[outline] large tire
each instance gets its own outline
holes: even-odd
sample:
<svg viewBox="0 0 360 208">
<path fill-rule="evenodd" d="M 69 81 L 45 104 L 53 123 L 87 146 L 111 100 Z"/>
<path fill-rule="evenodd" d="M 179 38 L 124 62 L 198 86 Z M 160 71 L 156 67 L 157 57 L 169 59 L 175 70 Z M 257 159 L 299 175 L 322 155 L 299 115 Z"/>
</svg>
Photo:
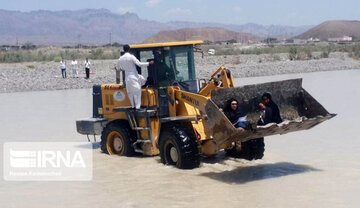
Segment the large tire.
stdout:
<svg viewBox="0 0 360 208">
<path fill-rule="evenodd" d="M 258 139 L 254 139 L 244 142 L 235 142 L 235 143 L 233 147 L 229 149 L 225 149 L 226 155 L 232 157 L 240 158 L 248 160 L 254 160 L 261 159 L 263 158 L 265 149 L 264 138 L 256 138 Z"/>
<path fill-rule="evenodd" d="M 182 125 L 175 125 L 171 126 L 163 127 L 164 129 L 161 133 L 159 140 L 159 147 L 161 160 L 163 164 L 169 165 L 173 165 L 181 169 L 191 169 L 199 167 L 200 163 L 200 156 L 196 141 L 194 135 L 186 124 Z"/>
<path fill-rule="evenodd" d="M 108 124 L 104 129 L 101 136 L 101 149 L 104 153 L 121 155 L 122 156 L 131 156 L 135 153 L 134 149 L 132 145 L 135 141 L 135 137 L 128 124 L 124 123 L 117 122 L 113 122 L 113 123 Z"/>
<path fill-rule="evenodd" d="M 253 159 L 257 160 L 258 159 L 262 159 L 264 155 L 265 147 L 264 138 L 262 137 L 263 138 L 259 138 L 251 140 L 253 144 L 251 145 L 253 154 Z"/>
</svg>

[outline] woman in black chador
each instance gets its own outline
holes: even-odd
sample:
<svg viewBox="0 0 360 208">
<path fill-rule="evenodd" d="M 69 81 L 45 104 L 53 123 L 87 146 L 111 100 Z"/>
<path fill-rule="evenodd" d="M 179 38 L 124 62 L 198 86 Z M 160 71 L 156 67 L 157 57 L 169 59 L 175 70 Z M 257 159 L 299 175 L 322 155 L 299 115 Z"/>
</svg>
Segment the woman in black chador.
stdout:
<svg viewBox="0 0 360 208">
<path fill-rule="evenodd" d="M 258 125 L 265 125 L 269 123 L 277 123 L 277 124 L 282 122 L 282 117 L 281 119 L 279 108 L 277 104 L 272 100 L 272 97 L 270 93 L 264 93 L 262 96 L 262 101 L 259 105 L 263 112 L 262 113 L 259 120 Z"/>
<path fill-rule="evenodd" d="M 226 116 L 235 127 L 241 130 L 245 130 L 246 126 L 246 113 L 242 111 L 239 109 L 238 104 L 239 104 L 237 100 L 234 98 L 233 98 L 229 100 L 228 99 L 227 104 L 224 110 L 224 113 Z"/>
</svg>

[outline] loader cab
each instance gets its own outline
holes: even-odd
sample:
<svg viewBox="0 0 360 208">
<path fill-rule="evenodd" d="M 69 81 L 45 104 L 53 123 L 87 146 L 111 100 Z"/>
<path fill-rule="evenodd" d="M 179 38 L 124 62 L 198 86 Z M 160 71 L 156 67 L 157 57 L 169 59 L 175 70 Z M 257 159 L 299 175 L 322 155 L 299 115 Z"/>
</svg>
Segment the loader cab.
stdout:
<svg viewBox="0 0 360 208">
<path fill-rule="evenodd" d="M 186 41 L 182 42 L 175 42 L 152 44 L 147 44 L 131 45 L 131 53 L 137 57 L 142 62 L 154 60 L 154 64 L 149 66 L 146 68 L 137 67 L 139 74 L 142 74 L 147 81 L 143 87 L 160 88 L 165 88 L 168 86 L 177 85 L 183 90 L 197 93 L 199 90 L 199 84 L 196 79 L 194 59 L 194 45 L 203 43 L 201 41 Z"/>
</svg>

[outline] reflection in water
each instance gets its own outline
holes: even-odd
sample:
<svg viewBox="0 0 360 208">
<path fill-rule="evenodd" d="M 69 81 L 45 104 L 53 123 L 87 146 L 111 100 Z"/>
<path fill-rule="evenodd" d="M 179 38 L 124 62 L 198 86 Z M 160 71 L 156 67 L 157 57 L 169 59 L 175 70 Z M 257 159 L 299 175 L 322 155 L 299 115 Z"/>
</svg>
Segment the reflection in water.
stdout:
<svg viewBox="0 0 360 208">
<path fill-rule="evenodd" d="M 244 167 L 239 167 L 233 170 L 229 171 L 225 171 L 217 173 L 218 172 L 212 172 L 202 173 L 201 175 L 220 181 L 228 183 L 245 183 L 260 180 L 273 178 L 285 176 L 290 175 L 303 173 L 311 171 L 321 171 L 318 169 L 314 168 L 307 165 L 300 165 L 292 163 L 286 162 L 279 162 L 281 163 L 269 164 L 261 164 L 256 166 Z"/>
</svg>

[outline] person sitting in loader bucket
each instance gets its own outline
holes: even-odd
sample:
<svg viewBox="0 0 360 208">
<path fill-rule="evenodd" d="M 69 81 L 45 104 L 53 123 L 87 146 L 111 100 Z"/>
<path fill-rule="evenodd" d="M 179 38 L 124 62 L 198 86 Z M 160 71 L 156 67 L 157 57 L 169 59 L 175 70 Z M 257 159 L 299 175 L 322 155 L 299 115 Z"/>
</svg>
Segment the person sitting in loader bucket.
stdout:
<svg viewBox="0 0 360 208">
<path fill-rule="evenodd" d="M 238 102 L 235 98 L 231 98 L 231 99 L 227 101 L 227 105 L 225 109 L 223 111 L 226 116 L 233 125 L 238 129 L 242 131 L 246 129 L 247 125 L 246 118 L 246 112 L 245 112 L 238 107 Z"/>
<path fill-rule="evenodd" d="M 276 123 L 278 124 L 282 122 L 283 121 L 281 117 L 279 108 L 277 104 L 272 100 L 272 97 L 270 93 L 267 92 L 262 95 L 262 102 L 259 103 L 259 105 L 262 111 L 258 125 L 265 125 L 269 123 Z"/>
</svg>

